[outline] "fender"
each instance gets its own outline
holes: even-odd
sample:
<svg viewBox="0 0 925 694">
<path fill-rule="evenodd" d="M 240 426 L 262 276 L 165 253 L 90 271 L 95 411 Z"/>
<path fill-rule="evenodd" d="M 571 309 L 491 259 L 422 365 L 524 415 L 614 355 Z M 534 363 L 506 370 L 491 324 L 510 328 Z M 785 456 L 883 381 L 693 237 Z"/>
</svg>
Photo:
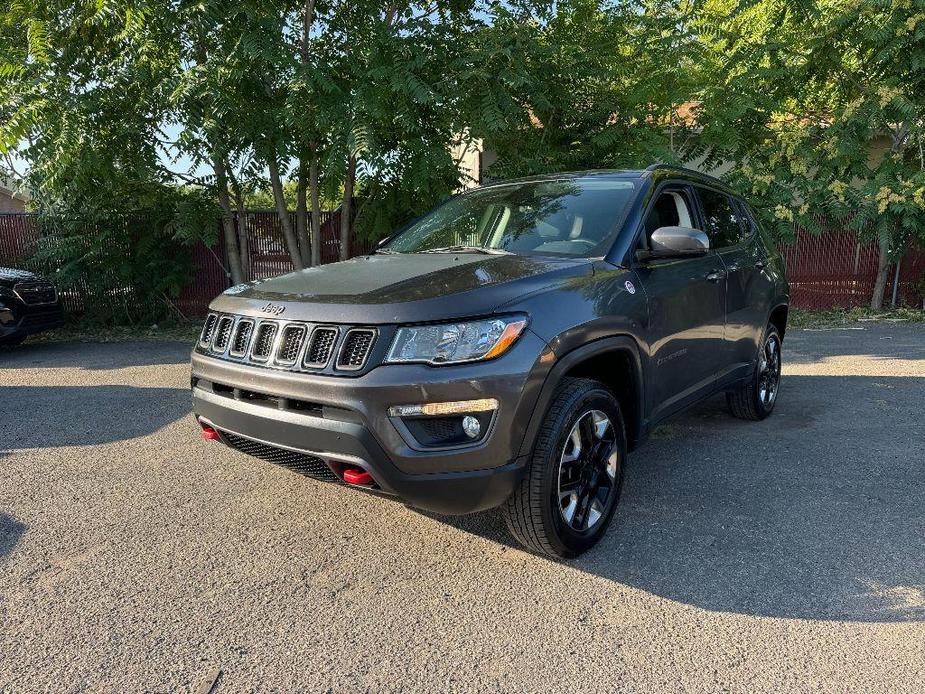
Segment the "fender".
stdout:
<svg viewBox="0 0 925 694">
<path fill-rule="evenodd" d="M 521 456 L 530 455 L 539 429 L 552 400 L 554 392 L 563 378 L 572 368 L 589 359 L 608 352 L 620 351 L 630 355 L 637 400 L 636 406 L 639 414 L 636 431 L 627 431 L 628 441 L 639 441 L 645 434 L 647 427 L 647 412 L 645 408 L 645 379 L 638 346 L 635 340 L 627 335 L 618 335 L 597 340 L 579 347 L 561 356 L 551 368 L 545 380 L 533 410 L 519 454 Z"/>
<path fill-rule="evenodd" d="M 788 313 L 788 320 L 789 318 L 789 296 L 785 295 L 779 295 L 775 300 L 771 302 L 771 307 L 768 312 L 765 321 L 765 326 L 769 323 L 772 315 L 778 310 L 782 308 L 786 308 Z M 784 331 L 782 331 L 781 338 L 783 340 L 786 330 L 786 326 Z"/>
</svg>

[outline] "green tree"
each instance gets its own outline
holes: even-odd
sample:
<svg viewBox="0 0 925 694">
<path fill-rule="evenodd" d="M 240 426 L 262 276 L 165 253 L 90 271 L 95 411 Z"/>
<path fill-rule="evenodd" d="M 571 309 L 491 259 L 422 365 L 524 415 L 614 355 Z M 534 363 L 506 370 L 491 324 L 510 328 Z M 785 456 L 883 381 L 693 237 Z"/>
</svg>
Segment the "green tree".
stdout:
<svg viewBox="0 0 925 694">
<path fill-rule="evenodd" d="M 712 161 L 732 160 L 738 165 L 729 177 L 758 202 L 757 208 L 769 211 L 765 221 L 783 237 L 792 236 L 794 225 L 817 231 L 823 221 L 840 220 L 859 234 L 859 241 L 877 240 L 880 250 L 880 264 L 871 301 L 872 308 L 881 308 L 890 263 L 899 259 L 912 236 L 925 241 L 925 165 L 922 145 L 925 120 L 925 4 L 922 0 L 851 2 L 840 0 L 763 0 L 755 3 L 720 0 L 707 3 L 697 27 L 709 52 L 703 102 L 697 119 L 704 129 L 698 145 Z"/>
<path fill-rule="evenodd" d="M 698 42 L 689 30 L 693 10 L 690 3 L 659 0 L 603 3 L 592 0 L 564 0 L 538 14 L 534 8 L 497 8 L 488 24 L 472 40 L 473 67 L 470 76 L 472 134 L 484 138 L 486 146 L 498 153 L 498 161 L 489 171 L 489 175 L 504 176 L 593 168 L 634 168 L 644 161 L 679 162 L 683 142 L 690 134 L 690 124 L 677 112 L 696 92 Z"/>
</svg>

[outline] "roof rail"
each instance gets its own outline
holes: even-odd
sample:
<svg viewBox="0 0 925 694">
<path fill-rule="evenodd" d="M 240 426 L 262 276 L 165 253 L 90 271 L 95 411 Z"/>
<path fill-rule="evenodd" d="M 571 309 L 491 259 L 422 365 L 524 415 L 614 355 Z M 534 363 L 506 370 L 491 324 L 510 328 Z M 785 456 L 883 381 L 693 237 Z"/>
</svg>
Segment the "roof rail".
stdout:
<svg viewBox="0 0 925 694">
<path fill-rule="evenodd" d="M 645 171 L 650 173 L 659 170 L 665 170 L 681 172 L 685 174 L 694 176 L 711 181 L 724 187 L 729 189 L 728 184 L 716 177 L 706 173 L 685 167 L 662 163 L 656 163 L 646 167 Z"/>
</svg>

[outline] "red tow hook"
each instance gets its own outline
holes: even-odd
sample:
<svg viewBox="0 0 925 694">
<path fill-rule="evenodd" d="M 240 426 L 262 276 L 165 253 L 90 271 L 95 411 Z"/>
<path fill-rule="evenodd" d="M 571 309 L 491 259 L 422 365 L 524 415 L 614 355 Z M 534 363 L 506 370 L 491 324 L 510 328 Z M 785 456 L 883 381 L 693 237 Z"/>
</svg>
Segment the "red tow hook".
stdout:
<svg viewBox="0 0 925 694">
<path fill-rule="evenodd" d="M 346 483 L 356 485 L 368 485 L 373 483 L 373 477 L 366 471 L 357 467 L 345 467 L 343 471 L 343 478 Z"/>
<path fill-rule="evenodd" d="M 201 434 L 203 439 L 209 440 L 220 441 L 220 437 L 217 431 L 211 427 L 202 424 L 202 430 Z"/>
</svg>

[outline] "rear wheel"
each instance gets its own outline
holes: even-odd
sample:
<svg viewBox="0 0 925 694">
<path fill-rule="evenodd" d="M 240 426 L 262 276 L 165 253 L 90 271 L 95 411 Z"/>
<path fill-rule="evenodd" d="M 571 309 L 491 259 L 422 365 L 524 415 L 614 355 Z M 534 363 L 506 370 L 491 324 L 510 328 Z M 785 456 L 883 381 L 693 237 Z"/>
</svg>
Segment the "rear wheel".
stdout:
<svg viewBox="0 0 925 694">
<path fill-rule="evenodd" d="M 764 338 L 753 375 L 737 390 L 727 394 L 727 404 L 733 416 L 743 419 L 757 421 L 768 417 L 773 410 L 779 389 L 781 373 L 781 337 L 775 325 L 769 324 L 766 329 Z"/>
<path fill-rule="evenodd" d="M 618 503 L 622 487 L 626 443 L 623 420 L 618 402 L 611 391 L 599 382 L 588 379 L 568 378 L 558 388 L 541 427 L 527 474 L 502 508 L 505 520 L 512 534 L 530 550 L 555 557 L 574 557 L 593 546 L 605 532 Z"/>
</svg>

